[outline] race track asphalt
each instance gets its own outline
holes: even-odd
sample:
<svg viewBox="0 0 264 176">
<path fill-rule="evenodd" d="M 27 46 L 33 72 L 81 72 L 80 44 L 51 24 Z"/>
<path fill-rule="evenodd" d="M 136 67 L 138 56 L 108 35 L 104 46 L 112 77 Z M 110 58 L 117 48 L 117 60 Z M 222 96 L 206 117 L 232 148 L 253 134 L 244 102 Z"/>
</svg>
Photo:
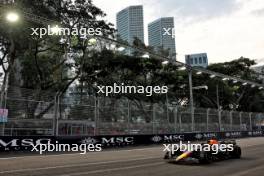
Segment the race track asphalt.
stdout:
<svg viewBox="0 0 264 176">
<path fill-rule="evenodd" d="M 205 165 L 191 164 L 183 165 L 169 164 L 163 160 L 163 146 L 146 147 L 120 150 L 111 150 L 95 153 L 89 153 L 85 155 L 75 154 L 66 154 L 39 156 L 41 155 L 11 157 L 5 156 L 0 159 L 0 176 L 55 176 L 264 176 L 264 140 L 263 136 L 258 138 L 242 139 L 237 142 L 242 148 L 242 158 L 238 159 L 216 162 L 209 165 Z"/>
</svg>

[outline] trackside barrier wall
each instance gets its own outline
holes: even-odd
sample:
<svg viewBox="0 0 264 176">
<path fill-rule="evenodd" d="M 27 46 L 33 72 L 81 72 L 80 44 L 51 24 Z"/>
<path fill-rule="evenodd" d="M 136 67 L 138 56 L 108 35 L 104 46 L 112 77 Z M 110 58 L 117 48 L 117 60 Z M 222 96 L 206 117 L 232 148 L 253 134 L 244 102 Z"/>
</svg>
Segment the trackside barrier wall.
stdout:
<svg viewBox="0 0 264 176">
<path fill-rule="evenodd" d="M 18 136 L 4 136 L 0 137 L 0 151 L 4 152 L 13 151 L 32 151 L 32 145 L 40 144 L 46 144 L 49 142 L 55 144 L 57 140 L 59 144 L 102 144 L 103 147 L 116 147 L 133 146 L 146 145 L 168 143 L 175 143 L 181 141 L 202 141 L 210 139 L 213 137 L 220 139 L 230 139 L 252 137 L 264 137 L 264 131 L 232 131 L 228 132 L 224 132 L 188 133 L 160 134 L 150 135 L 117 135 L 95 136 L 82 136 L 84 137 L 76 136 L 61 136 L 57 137 L 51 136 L 30 136 L 26 137 Z"/>
</svg>

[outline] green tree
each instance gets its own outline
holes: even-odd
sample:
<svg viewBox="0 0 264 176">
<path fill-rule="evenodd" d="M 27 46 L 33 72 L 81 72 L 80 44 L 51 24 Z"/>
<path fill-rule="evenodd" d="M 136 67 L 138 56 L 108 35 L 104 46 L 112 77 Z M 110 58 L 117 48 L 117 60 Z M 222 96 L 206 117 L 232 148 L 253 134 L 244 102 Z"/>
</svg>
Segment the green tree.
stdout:
<svg viewBox="0 0 264 176">
<path fill-rule="evenodd" d="M 250 85 L 244 86 L 239 83 L 233 83 L 233 80 L 225 81 L 216 78 L 210 79 L 208 75 L 200 75 L 194 77 L 194 86 L 205 85 L 209 87 L 208 91 L 202 90 L 196 90 L 194 96 L 195 94 L 195 99 L 196 105 L 202 107 L 206 107 L 217 108 L 216 93 L 216 86 L 220 87 L 219 88 L 220 105 L 221 105 L 223 109 L 230 110 L 234 110 L 250 112 L 263 112 L 264 105 L 263 102 L 263 91 L 258 89 L 258 87 L 251 87 Z M 240 58 L 229 62 L 213 64 L 209 65 L 208 69 L 217 72 L 247 80 L 250 80 L 254 82 L 261 83 L 261 80 L 259 80 L 259 76 L 251 69 L 251 66 L 256 65 L 255 61 L 247 58 L 242 57 Z"/>
<path fill-rule="evenodd" d="M 15 24 L 8 24 L 2 18 L 1 23 L 6 23 L 6 25 L 0 25 L 0 46 L 2 55 L 1 60 L 1 65 L 4 69 L 5 73 L 4 85 L 8 80 L 9 85 L 39 90 L 41 91 L 46 90 L 57 92 L 65 93 L 69 86 L 75 81 L 82 78 L 82 70 L 87 54 L 87 47 L 88 43 L 86 38 L 70 36 L 46 36 L 42 38 L 31 35 L 31 28 L 47 27 L 47 24 L 53 25 L 53 22 L 62 26 L 70 28 L 102 28 L 103 35 L 107 36 L 112 35 L 113 31 L 112 24 L 108 24 L 102 19 L 106 14 L 100 9 L 93 5 L 92 0 L 78 0 L 74 2 L 69 0 L 51 1 L 53 0 L 42 1 L 34 0 L 32 1 L 26 0 L 18 1 L 10 6 L 1 6 L 2 10 L 0 16 L 4 15 L 6 11 L 13 10 L 17 11 L 20 15 L 20 21 Z M 41 24 L 28 14 L 35 14 L 33 15 L 47 18 L 46 24 Z M 36 111 L 36 105 L 32 105 L 32 111 Z M 76 53 L 69 57 L 68 53 Z M 22 93 L 18 91 L 16 93 L 18 96 Z M 70 59 L 75 62 L 69 62 Z"/>
</svg>

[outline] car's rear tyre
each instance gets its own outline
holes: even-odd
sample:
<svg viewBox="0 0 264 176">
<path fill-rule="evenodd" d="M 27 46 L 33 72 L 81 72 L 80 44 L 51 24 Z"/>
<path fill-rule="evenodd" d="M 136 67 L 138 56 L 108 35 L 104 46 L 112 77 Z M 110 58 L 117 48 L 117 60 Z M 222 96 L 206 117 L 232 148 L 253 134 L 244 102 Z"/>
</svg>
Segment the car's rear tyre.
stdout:
<svg viewBox="0 0 264 176">
<path fill-rule="evenodd" d="M 208 164 L 212 163 L 213 160 L 212 155 L 211 153 L 207 152 L 201 152 L 199 160 L 200 165 L 201 164 Z"/>
<path fill-rule="evenodd" d="M 233 152 L 231 152 L 231 157 L 235 159 L 237 159 L 241 158 L 242 152 L 240 147 L 239 146 L 235 146 Z"/>
</svg>

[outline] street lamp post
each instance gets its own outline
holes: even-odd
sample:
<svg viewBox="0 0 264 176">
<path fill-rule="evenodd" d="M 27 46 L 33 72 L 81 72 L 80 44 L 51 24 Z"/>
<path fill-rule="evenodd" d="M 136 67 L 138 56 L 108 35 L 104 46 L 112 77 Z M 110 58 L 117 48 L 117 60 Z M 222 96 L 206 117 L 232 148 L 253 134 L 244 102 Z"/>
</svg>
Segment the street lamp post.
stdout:
<svg viewBox="0 0 264 176">
<path fill-rule="evenodd" d="M 190 103 L 191 119 L 191 129 L 193 133 L 195 131 L 194 120 L 194 109 L 193 96 L 193 92 L 192 77 L 192 69 L 190 68 L 189 67 L 188 72 L 189 83 L 190 95 Z"/>
<path fill-rule="evenodd" d="M 217 104 L 218 114 L 219 128 L 220 133 L 222 130 L 222 126 L 221 111 L 220 105 L 219 94 L 219 85 L 217 82 L 216 88 L 216 92 Z"/>
<path fill-rule="evenodd" d="M 19 19 L 19 15 L 17 13 L 13 12 L 9 12 L 6 16 L 6 20 L 11 23 L 17 22 Z"/>
<path fill-rule="evenodd" d="M 205 85 L 201 86 L 193 87 L 192 80 L 192 69 L 190 68 L 188 68 L 188 75 L 189 81 L 190 97 L 190 103 L 191 119 L 191 129 L 193 133 L 195 130 L 195 124 L 194 109 L 193 90 L 204 89 L 208 90 L 208 86 Z M 202 72 L 198 72 L 200 73 L 196 73 L 200 75 L 201 73 L 202 75 Z"/>
<path fill-rule="evenodd" d="M 54 99 L 55 105 L 55 112 L 53 120 L 53 134 L 54 136 L 58 136 L 59 134 L 59 120 L 58 113 L 60 106 L 60 96 L 62 95 L 61 92 L 57 92 L 55 96 L 55 101 Z"/>
</svg>

